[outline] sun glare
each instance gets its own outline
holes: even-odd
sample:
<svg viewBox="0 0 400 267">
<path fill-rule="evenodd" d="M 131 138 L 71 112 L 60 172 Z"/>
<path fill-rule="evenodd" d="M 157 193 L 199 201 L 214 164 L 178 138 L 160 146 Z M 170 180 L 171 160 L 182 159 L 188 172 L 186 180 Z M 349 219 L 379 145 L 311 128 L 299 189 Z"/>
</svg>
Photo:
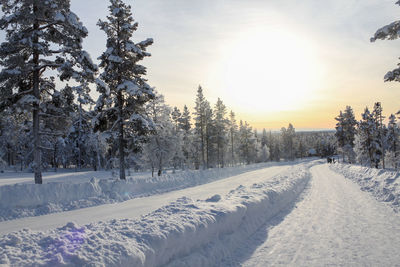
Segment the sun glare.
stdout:
<svg viewBox="0 0 400 267">
<path fill-rule="evenodd" d="M 236 106 L 249 111 L 281 111 L 294 110 L 300 108 L 305 104 L 306 100 L 310 98 L 317 85 L 318 68 L 314 51 L 310 44 L 298 36 L 284 31 L 259 29 L 247 33 L 240 36 L 230 49 L 226 50 L 223 71 L 223 82 L 224 94 L 227 99 Z"/>
</svg>

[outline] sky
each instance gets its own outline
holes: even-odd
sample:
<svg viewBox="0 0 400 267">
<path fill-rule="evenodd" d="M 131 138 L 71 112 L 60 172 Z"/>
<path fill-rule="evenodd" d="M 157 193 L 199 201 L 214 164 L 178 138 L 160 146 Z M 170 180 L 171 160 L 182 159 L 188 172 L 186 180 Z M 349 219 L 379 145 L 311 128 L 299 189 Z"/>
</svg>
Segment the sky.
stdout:
<svg viewBox="0 0 400 267">
<path fill-rule="evenodd" d="M 201 85 L 208 100 L 214 105 L 219 96 L 229 110 L 234 110 L 238 119 L 246 120 L 255 128 L 278 129 L 292 123 L 296 129 L 334 129 L 335 117 L 348 105 L 352 106 L 358 119 L 365 106 L 372 108 L 375 102 L 380 101 L 387 116 L 400 110 L 400 85 L 396 83 L 383 83 L 383 76 L 398 63 L 400 41 L 369 41 L 377 29 L 399 18 L 400 7 L 394 4 L 396 0 L 304 0 L 300 1 L 278 0 L 133 0 L 126 0 L 132 7 L 133 15 L 140 27 L 133 37 L 134 41 L 140 41 L 150 37 L 154 39 L 154 43 L 148 50 L 153 55 L 142 62 L 148 69 L 148 83 L 163 94 L 168 104 L 182 109 L 184 104 L 193 109 L 197 88 Z M 105 0 L 71 0 L 72 8 L 90 32 L 84 43 L 84 47 L 95 60 L 105 49 L 105 34 L 95 25 L 99 18 L 106 19 L 109 2 Z"/>
</svg>

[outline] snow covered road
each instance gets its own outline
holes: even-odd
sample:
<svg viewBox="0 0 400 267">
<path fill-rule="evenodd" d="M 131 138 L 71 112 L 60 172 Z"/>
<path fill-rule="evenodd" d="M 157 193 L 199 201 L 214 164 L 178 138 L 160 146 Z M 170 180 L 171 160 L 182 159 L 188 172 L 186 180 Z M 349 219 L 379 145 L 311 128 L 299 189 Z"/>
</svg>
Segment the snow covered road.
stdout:
<svg viewBox="0 0 400 267">
<path fill-rule="evenodd" d="M 357 184 L 330 170 L 325 163 L 311 168 L 312 178 L 308 187 L 303 193 L 299 202 L 293 207 L 276 217 L 261 228 L 236 251 L 236 257 L 225 263 L 227 265 L 259 266 L 325 266 L 329 265 L 350 266 L 400 266 L 400 216 L 392 211 L 389 207 L 373 198 L 370 194 L 361 191 Z"/>
<path fill-rule="evenodd" d="M 133 219 L 148 213 L 181 197 L 185 196 L 194 199 L 205 199 L 216 194 L 225 194 L 241 185 L 248 186 L 257 183 L 266 181 L 279 173 L 289 169 L 292 166 L 276 166 L 248 172 L 206 184 L 147 197 L 132 199 L 124 202 L 97 206 L 64 212 L 50 214 L 41 216 L 29 217 L 13 220 L 0 222 L 0 235 L 2 235 L 25 228 L 41 231 L 63 226 L 68 222 L 72 221 L 80 225 L 87 224 L 93 222 L 124 218 Z"/>
</svg>

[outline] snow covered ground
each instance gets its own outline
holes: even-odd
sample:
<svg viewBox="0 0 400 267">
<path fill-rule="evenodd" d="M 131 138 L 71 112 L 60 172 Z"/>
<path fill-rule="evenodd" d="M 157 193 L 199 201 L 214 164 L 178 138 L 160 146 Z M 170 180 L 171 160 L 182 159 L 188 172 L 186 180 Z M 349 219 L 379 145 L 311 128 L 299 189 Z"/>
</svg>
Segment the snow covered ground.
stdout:
<svg viewBox="0 0 400 267">
<path fill-rule="evenodd" d="M 225 194 L 215 194 L 206 199 L 198 200 L 186 197 L 182 197 L 173 202 L 137 219 L 115 219 L 103 222 L 95 222 L 80 226 L 73 222 L 68 223 L 62 227 L 47 231 L 34 231 L 26 229 L 4 235 L 0 241 L 0 263 L 15 265 L 35 265 L 55 266 L 64 264 L 81 266 L 86 264 L 93 265 L 122 266 L 158 266 L 166 264 L 188 266 L 207 266 L 219 263 L 226 253 L 233 250 L 240 240 L 245 239 L 271 218 L 288 205 L 293 202 L 306 185 L 310 176 L 305 163 L 294 167 L 286 167 L 283 173 L 270 177 L 260 177 L 259 181 L 247 181 L 247 186 L 241 185 Z M 249 175 L 241 177 L 242 182 L 253 177 Z M 261 171 L 256 171 L 252 174 L 266 174 Z M 229 179 L 223 184 L 229 188 Z"/>
<path fill-rule="evenodd" d="M 57 182 L 80 183 L 84 181 L 88 181 L 94 177 L 97 179 L 108 179 L 114 176 L 111 171 L 96 171 L 98 172 L 90 171 L 86 171 L 60 170 L 57 172 L 43 172 L 43 183 Z M 21 183 L 34 184 L 33 173 L 12 171 L 8 170 L 3 173 L 0 173 L 0 186 Z M 135 178 L 144 177 L 150 176 L 146 173 L 141 173 L 139 174 L 135 174 Z"/>
<path fill-rule="evenodd" d="M 0 222 L 0 264 L 23 266 L 83 266 L 278 266 L 396 266 L 400 261 L 400 216 L 384 203 L 377 201 L 369 192 L 363 192 L 358 184 L 331 169 L 325 162 L 316 160 L 290 165 L 272 166 L 245 172 L 222 179 L 209 177 L 203 184 L 161 193 L 125 201 L 45 215 Z M 392 179 L 392 185 L 398 181 L 385 171 L 380 173 L 373 170 L 363 170 L 373 179 L 386 172 L 385 180 Z M 341 172 L 358 172 L 363 171 L 345 166 L 333 166 Z M 208 175 L 215 175 L 212 170 Z"/>
<path fill-rule="evenodd" d="M 277 175 L 291 168 L 290 166 L 276 166 L 248 172 L 212 182 L 188 188 L 162 193 L 140 198 L 135 198 L 122 202 L 118 202 L 110 204 L 99 205 L 91 207 L 62 212 L 39 216 L 27 217 L 0 222 L 0 235 L 13 231 L 17 231 L 22 229 L 29 225 L 29 229 L 42 231 L 51 228 L 61 227 L 71 220 L 79 224 L 87 224 L 96 221 L 101 221 L 113 219 L 125 219 L 123 218 L 135 219 L 175 200 L 182 197 L 189 197 L 193 199 L 205 199 L 217 194 L 226 194 L 230 191 L 240 186 L 250 186 L 254 183 L 267 181 Z"/>
<path fill-rule="evenodd" d="M 181 171 L 176 173 L 169 173 L 165 174 L 160 177 L 151 177 L 151 173 L 133 173 L 133 175 L 128 177 L 126 181 L 121 181 L 116 177 L 112 178 L 111 172 L 96 172 L 44 173 L 44 185 L 37 185 L 33 184 L 33 177 L 28 181 L 25 173 L 5 173 L 1 174 L 0 185 L 2 179 L 10 184 L 0 186 L 0 221 L 31 216 L 43 215 L 56 212 L 72 210 L 109 203 L 121 202 L 134 198 L 147 196 L 208 183 L 214 181 L 247 172 L 273 166 L 283 166 L 294 163 L 285 162 L 277 163 L 267 163 L 218 169 Z M 19 174 L 23 178 L 18 178 Z"/>
<path fill-rule="evenodd" d="M 331 166 L 331 169 L 337 172 L 354 181 L 360 185 L 362 190 L 367 191 L 371 193 L 378 199 L 391 205 L 394 210 L 398 212 L 400 211 L 400 173 L 395 171 L 378 169 L 363 167 L 355 165 L 343 164 L 335 164 Z"/>
</svg>

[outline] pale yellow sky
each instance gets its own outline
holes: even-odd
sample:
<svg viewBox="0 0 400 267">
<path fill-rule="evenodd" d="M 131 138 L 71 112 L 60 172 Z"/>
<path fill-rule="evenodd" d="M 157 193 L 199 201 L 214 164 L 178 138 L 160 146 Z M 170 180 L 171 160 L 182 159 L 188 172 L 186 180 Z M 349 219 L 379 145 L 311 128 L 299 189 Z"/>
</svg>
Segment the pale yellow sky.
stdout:
<svg viewBox="0 0 400 267">
<path fill-rule="evenodd" d="M 142 63 L 148 68 L 148 82 L 164 95 L 168 104 L 182 108 L 184 104 L 193 107 L 197 88 L 200 83 L 208 100 L 213 106 L 219 96 L 237 115 L 238 119 L 247 120 L 253 127 L 278 129 L 291 122 L 297 128 L 333 128 L 335 124 L 334 117 L 348 105 L 352 106 L 357 117 L 368 104 L 371 108 L 376 101 L 382 102 L 385 115 L 396 112 L 400 109 L 400 85 L 393 83 L 383 83 L 383 75 L 398 64 L 400 41 L 379 41 L 370 44 L 369 39 L 378 28 L 397 19 L 400 9 L 392 0 L 305 0 L 301 1 L 279 0 L 264 1 L 260 0 L 208 0 L 198 1 L 176 0 L 137 0 L 126 2 L 132 5 L 135 19 L 140 23 L 135 39 L 139 41 L 152 36 L 156 42 L 149 50 L 153 56 Z M 72 8 L 80 17 L 89 31 L 89 36 L 85 42 L 85 47 L 95 59 L 104 51 L 105 38 L 95 25 L 98 18 L 105 18 L 108 1 L 89 0 L 85 1 L 72 0 Z"/>
</svg>

